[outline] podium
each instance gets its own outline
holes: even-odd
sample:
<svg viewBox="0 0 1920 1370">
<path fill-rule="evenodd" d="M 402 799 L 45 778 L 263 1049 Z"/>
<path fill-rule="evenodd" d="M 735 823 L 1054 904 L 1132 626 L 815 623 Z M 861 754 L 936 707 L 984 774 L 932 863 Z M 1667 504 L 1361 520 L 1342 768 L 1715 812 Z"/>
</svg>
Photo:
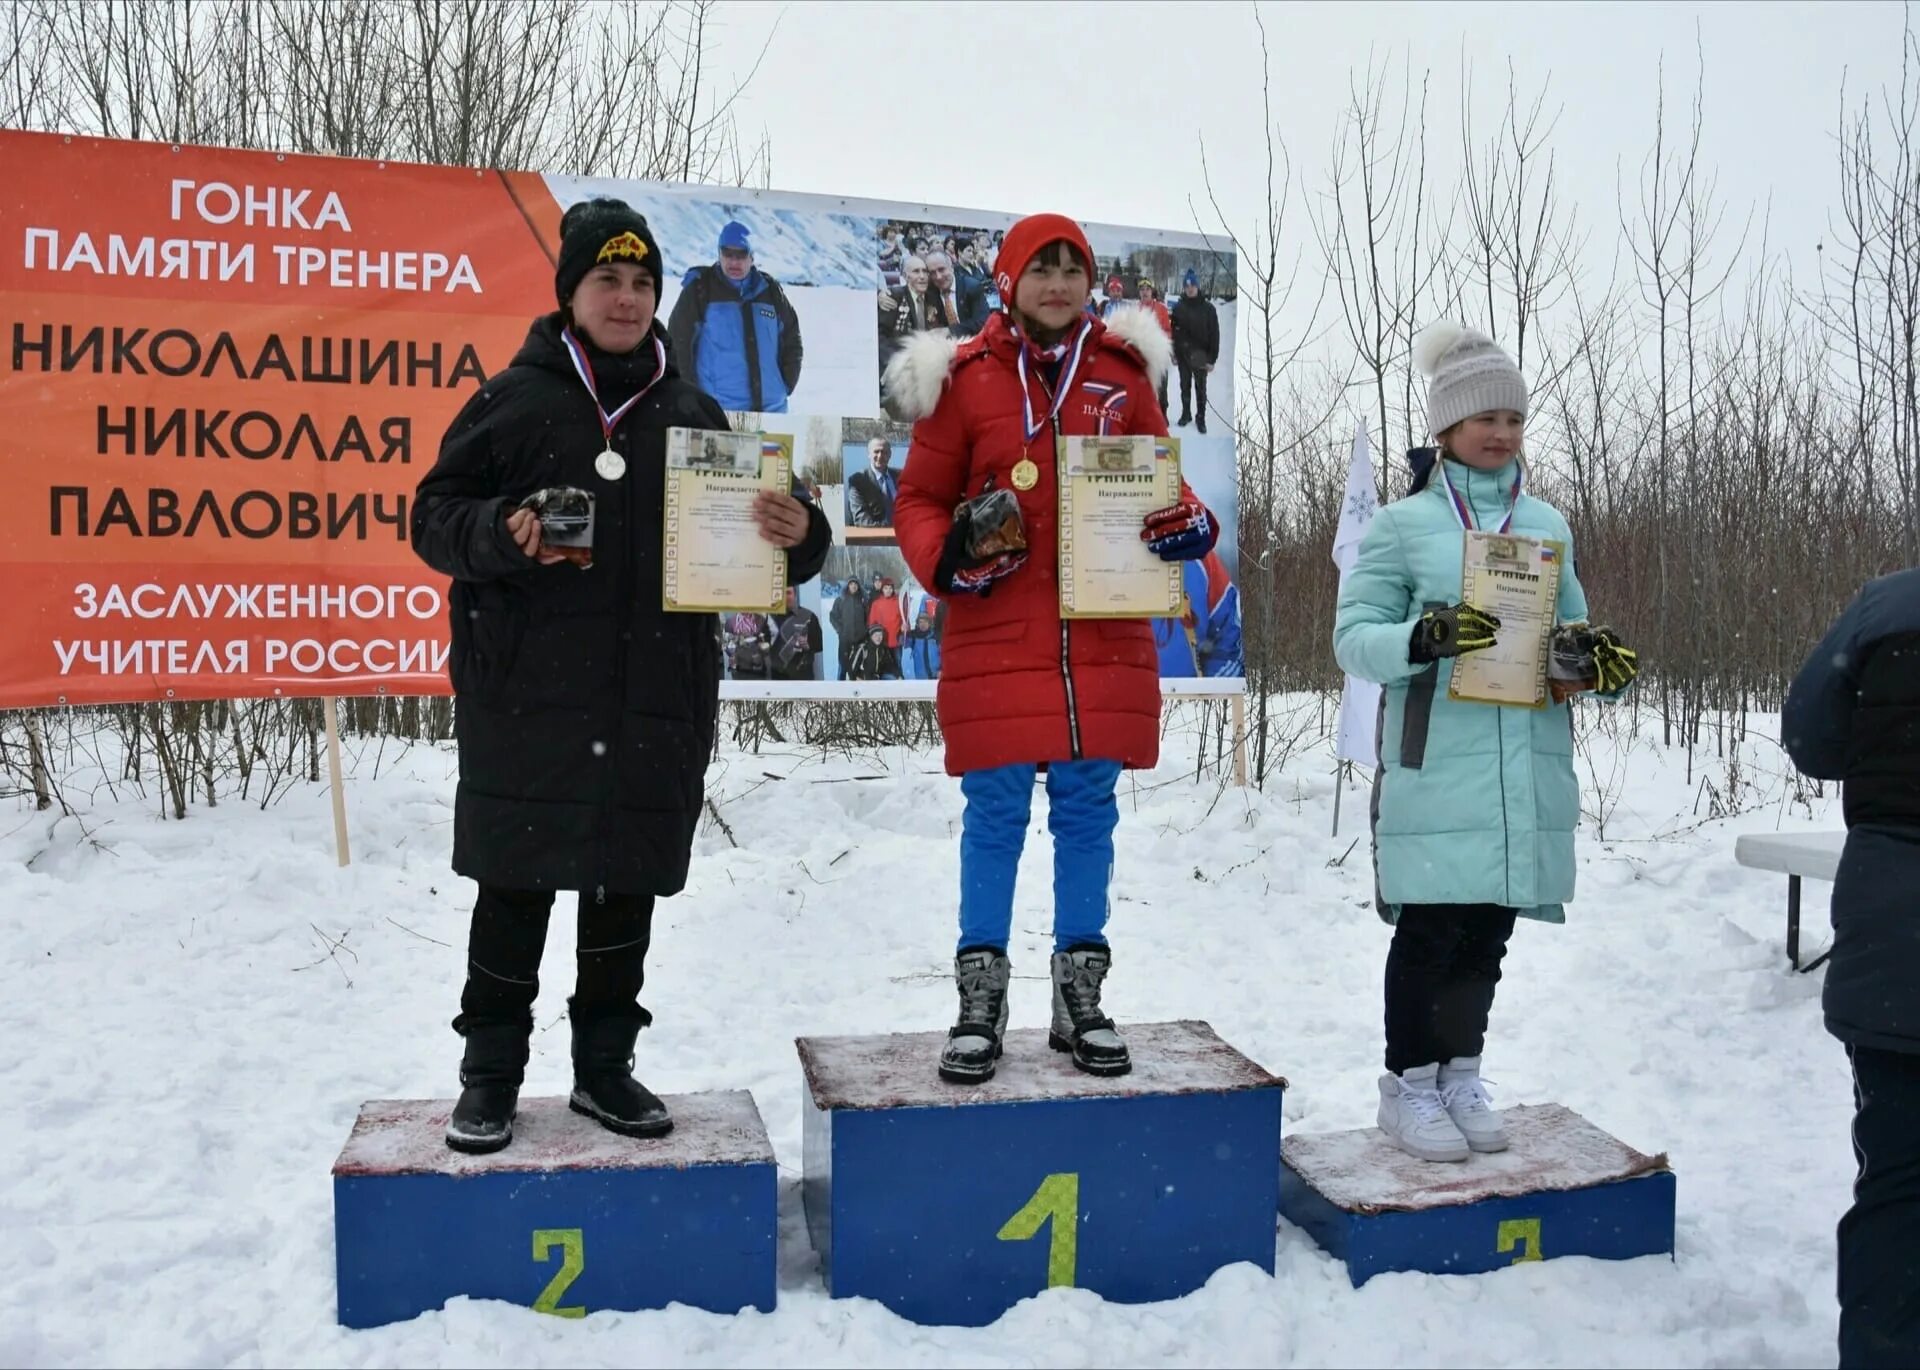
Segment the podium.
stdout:
<svg viewBox="0 0 1920 1370">
<path fill-rule="evenodd" d="M 1511 1145 L 1505 1152 L 1473 1155 L 1463 1164 L 1421 1161 L 1394 1148 L 1376 1128 L 1287 1138 L 1280 1177 L 1283 1214 L 1346 1264 L 1354 1287 L 1392 1270 L 1465 1274 L 1562 1256 L 1625 1259 L 1674 1251 L 1676 1181 L 1664 1155 L 1643 1155 L 1563 1106 L 1552 1104 L 1502 1110 Z"/>
<path fill-rule="evenodd" d="M 1079 1286 L 1121 1303 L 1169 1299 L 1194 1291 L 1222 1266 L 1243 1261 L 1273 1271 L 1283 1082 L 1236 1051 L 1200 1021 L 1123 1026 L 1133 1059 L 1132 1074 L 1100 1079 L 1075 1070 L 1067 1054 L 1050 1050 L 1045 1030 L 1011 1031 L 994 1079 L 978 1085 L 949 1084 L 935 1073 L 946 1033 L 797 1039 L 809 1101 L 804 1124 L 804 1195 L 808 1225 L 833 1297 L 869 1297 L 922 1324 L 985 1325 L 1021 1300 L 1052 1286 Z"/>
<path fill-rule="evenodd" d="M 511 1146 L 496 1153 L 469 1156 L 446 1148 L 443 1136 L 452 1100 L 367 1102 L 334 1166 L 338 1322 L 363 1329 L 413 1317 L 460 1296 L 503 1300 L 568 1318 L 603 1309 L 652 1309 L 678 1302 L 717 1312 L 774 1308 L 777 1267 L 776 1169 L 770 1140 L 751 1095 L 736 1091 L 670 1097 L 675 1129 L 662 1139 L 640 1140 L 620 1136 L 571 1111 L 565 1097 L 522 1099 Z"/>
</svg>

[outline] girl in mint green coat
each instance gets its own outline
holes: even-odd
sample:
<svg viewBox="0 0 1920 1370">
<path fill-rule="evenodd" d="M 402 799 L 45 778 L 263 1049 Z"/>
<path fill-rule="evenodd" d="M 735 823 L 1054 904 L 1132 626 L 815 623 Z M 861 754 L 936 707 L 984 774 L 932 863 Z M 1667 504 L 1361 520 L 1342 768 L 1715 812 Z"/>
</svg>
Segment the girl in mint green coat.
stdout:
<svg viewBox="0 0 1920 1370">
<path fill-rule="evenodd" d="M 1585 687 L 1617 694 L 1633 678 L 1634 658 L 1609 629 L 1587 629 L 1587 602 L 1574 570 L 1571 532 L 1559 511 L 1527 491 L 1521 441 L 1529 391 L 1516 365 L 1488 336 L 1456 324 L 1437 324 L 1422 335 L 1415 362 L 1429 378 L 1429 423 L 1442 451 L 1425 484 L 1375 516 L 1340 594 L 1333 646 L 1343 671 L 1385 686 L 1374 809 L 1374 851 L 1380 912 L 1395 928 L 1385 976 L 1386 1075 L 1381 1078 L 1380 1125 L 1397 1147 L 1428 1160 L 1465 1160 L 1470 1150 L 1499 1151 L 1508 1143 L 1478 1074 L 1486 1024 L 1516 915 L 1560 923 L 1575 886 L 1574 833 L 1580 810 L 1567 699 Z M 1448 688 L 1456 659 L 1498 641 L 1499 620 L 1461 603 L 1467 531 L 1507 532 L 1543 544 L 1534 555 L 1561 559 L 1550 702 L 1540 709 L 1452 700 Z"/>
</svg>

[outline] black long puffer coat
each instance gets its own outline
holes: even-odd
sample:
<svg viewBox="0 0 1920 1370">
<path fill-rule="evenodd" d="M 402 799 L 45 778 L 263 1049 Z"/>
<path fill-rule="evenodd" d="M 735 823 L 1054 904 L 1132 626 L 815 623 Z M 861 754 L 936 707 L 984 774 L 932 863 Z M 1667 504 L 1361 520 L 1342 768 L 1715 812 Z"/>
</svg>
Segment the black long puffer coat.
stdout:
<svg viewBox="0 0 1920 1370">
<path fill-rule="evenodd" d="M 1914 893 L 1920 885 L 1920 568 L 1869 581 L 1809 655 L 1789 690 L 1782 712 L 1782 742 L 1798 768 L 1812 777 L 1843 780 L 1843 808 L 1849 831 L 1832 893 L 1833 949 L 1822 993 L 1827 1028 L 1846 1043 L 1884 1050 L 1920 1053 L 1920 911 Z"/>
<path fill-rule="evenodd" d="M 619 481 L 597 475 L 594 460 L 606 445 L 593 399 L 575 372 L 555 313 L 536 320 L 511 367 L 490 379 L 465 406 L 444 437 L 437 463 L 418 485 L 411 522 L 413 548 L 428 565 L 451 577 L 451 668 L 460 771 L 454 822 L 453 870 L 481 882 L 510 888 L 674 894 L 684 887 L 715 731 L 721 663 L 715 615 L 663 612 L 661 591 L 665 432 L 673 426 L 726 430 L 728 419 L 713 399 L 677 376 L 671 365 L 614 429 L 613 444 L 628 464 Z M 506 529 L 507 515 L 533 491 L 563 484 L 596 494 L 593 566 L 539 565 L 521 553 Z M 612 410 L 656 377 L 656 352 L 651 339 L 632 355 L 589 354 L 602 401 Z M 823 512 L 810 506 L 809 534 L 790 554 L 790 584 L 819 573 L 831 532 Z"/>
</svg>

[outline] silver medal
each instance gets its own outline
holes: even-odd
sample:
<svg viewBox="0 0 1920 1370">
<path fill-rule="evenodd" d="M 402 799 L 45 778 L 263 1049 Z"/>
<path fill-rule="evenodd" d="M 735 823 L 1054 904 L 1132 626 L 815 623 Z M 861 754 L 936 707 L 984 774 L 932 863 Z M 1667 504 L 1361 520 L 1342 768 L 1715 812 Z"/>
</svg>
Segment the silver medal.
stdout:
<svg viewBox="0 0 1920 1370">
<path fill-rule="evenodd" d="M 618 480 L 624 476 L 627 465 L 626 460 L 616 451 L 610 447 L 598 455 L 594 463 L 596 471 L 602 478 L 611 481 Z"/>
</svg>

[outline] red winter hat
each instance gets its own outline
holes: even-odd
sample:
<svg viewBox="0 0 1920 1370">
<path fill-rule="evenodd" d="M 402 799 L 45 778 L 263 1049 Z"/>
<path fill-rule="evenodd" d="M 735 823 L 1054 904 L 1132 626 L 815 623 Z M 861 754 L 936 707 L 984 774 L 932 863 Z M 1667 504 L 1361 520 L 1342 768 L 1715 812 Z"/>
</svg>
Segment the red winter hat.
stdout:
<svg viewBox="0 0 1920 1370">
<path fill-rule="evenodd" d="M 1019 220 L 1006 234 L 996 259 L 995 284 L 1007 309 L 1012 310 L 1014 282 L 1023 274 L 1034 257 L 1052 242 L 1064 241 L 1080 253 L 1087 263 L 1092 264 L 1093 254 L 1082 228 L 1068 216 L 1052 213 L 1039 213 Z"/>
<path fill-rule="evenodd" d="M 1124 291 L 1124 285 L 1121 277 L 1116 274 L 1109 277 L 1106 283 L 1106 289 L 1109 294 Z"/>
</svg>

